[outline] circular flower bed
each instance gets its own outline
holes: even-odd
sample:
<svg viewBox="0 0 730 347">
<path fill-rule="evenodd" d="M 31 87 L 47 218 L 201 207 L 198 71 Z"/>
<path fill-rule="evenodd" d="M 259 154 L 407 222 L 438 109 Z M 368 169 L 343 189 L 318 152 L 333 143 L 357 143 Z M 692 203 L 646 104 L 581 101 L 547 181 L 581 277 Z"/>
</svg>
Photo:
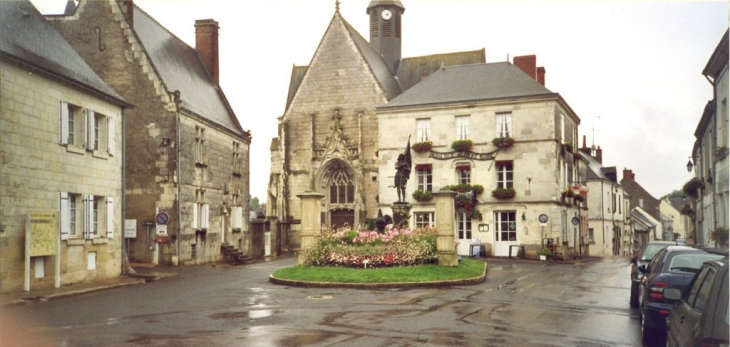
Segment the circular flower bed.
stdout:
<svg viewBox="0 0 730 347">
<path fill-rule="evenodd" d="M 354 267 L 358 268 L 371 267 L 412 266 L 437 262 L 436 251 L 436 230 L 432 228 L 419 228 L 414 230 L 393 228 L 390 224 L 383 234 L 372 231 L 357 231 L 344 228 L 340 229 L 323 229 L 317 237 L 317 242 L 315 246 L 300 253 L 300 261 L 305 265 L 321 266 Z"/>
</svg>

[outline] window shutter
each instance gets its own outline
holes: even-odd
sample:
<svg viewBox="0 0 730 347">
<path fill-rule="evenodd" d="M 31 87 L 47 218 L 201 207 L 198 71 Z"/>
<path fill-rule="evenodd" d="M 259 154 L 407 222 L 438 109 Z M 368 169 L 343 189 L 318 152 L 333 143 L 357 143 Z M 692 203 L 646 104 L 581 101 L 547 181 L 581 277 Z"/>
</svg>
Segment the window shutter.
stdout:
<svg viewBox="0 0 730 347">
<path fill-rule="evenodd" d="M 201 227 L 202 229 L 206 229 L 208 228 L 209 216 L 209 204 L 204 204 L 202 205 L 201 222 Z"/>
<path fill-rule="evenodd" d="M 59 137 L 60 135 L 59 143 L 63 145 L 68 145 L 69 125 L 69 111 L 67 102 L 60 101 L 60 132 Z"/>
<path fill-rule="evenodd" d="M 61 240 L 67 240 L 69 236 L 70 232 L 70 218 L 69 197 L 67 192 L 60 192 L 60 226 Z"/>
<path fill-rule="evenodd" d="M 88 150 L 89 149 L 91 148 L 92 143 L 93 139 L 90 134 L 91 133 L 90 128 L 93 126 L 90 120 L 89 113 L 90 110 L 86 109 L 84 109 L 83 114 L 84 114 L 83 119 L 84 117 L 84 148 Z"/>
<path fill-rule="evenodd" d="M 110 156 L 114 156 L 115 152 L 115 121 L 116 117 L 107 117 L 107 141 L 108 141 L 107 145 L 107 149 L 108 153 Z"/>
<path fill-rule="evenodd" d="M 82 201 L 83 199 L 83 231 L 84 239 L 91 239 L 91 232 L 92 224 L 91 224 L 93 212 L 93 206 L 90 199 L 89 200 L 89 195 L 84 195 Z"/>
<path fill-rule="evenodd" d="M 233 220 L 232 224 L 234 229 L 240 229 L 241 227 L 242 207 L 236 207 L 238 206 L 234 207 L 233 208 Z"/>
<path fill-rule="evenodd" d="M 198 227 L 198 203 L 194 203 L 193 206 L 193 216 L 192 227 L 195 229 L 199 228 Z"/>
<path fill-rule="evenodd" d="M 113 238 L 114 222 L 114 210 L 113 197 L 107 197 L 106 200 L 106 230 L 107 238 L 111 239 Z"/>
<path fill-rule="evenodd" d="M 86 109 L 86 118 L 85 122 L 86 128 L 86 149 L 92 151 L 96 149 L 95 146 L 96 133 L 95 124 L 95 111 L 88 109 Z"/>
</svg>

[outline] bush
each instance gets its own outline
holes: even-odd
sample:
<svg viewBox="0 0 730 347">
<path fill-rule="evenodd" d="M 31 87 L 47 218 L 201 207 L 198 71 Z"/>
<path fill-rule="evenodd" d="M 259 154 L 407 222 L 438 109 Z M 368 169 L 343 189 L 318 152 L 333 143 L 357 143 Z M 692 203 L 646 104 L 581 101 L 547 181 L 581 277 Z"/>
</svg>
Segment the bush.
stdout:
<svg viewBox="0 0 730 347">
<path fill-rule="evenodd" d="M 371 267 L 409 266 L 432 263 L 436 261 L 436 230 L 431 228 L 421 228 L 413 230 L 405 229 L 398 229 L 390 227 L 384 234 L 368 231 L 358 231 L 343 229 L 336 230 L 330 229 L 323 229 L 317 237 L 317 244 L 312 248 L 302 251 L 300 259 L 304 265 L 348 267 L 362 267 L 366 264 Z"/>
</svg>

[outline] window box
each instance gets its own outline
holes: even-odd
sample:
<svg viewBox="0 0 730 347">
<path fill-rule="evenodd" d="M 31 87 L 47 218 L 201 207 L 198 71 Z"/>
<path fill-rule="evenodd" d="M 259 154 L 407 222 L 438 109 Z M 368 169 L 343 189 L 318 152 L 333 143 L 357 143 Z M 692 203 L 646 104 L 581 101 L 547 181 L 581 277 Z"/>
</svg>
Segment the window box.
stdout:
<svg viewBox="0 0 730 347">
<path fill-rule="evenodd" d="M 471 150 L 473 146 L 473 142 L 470 140 L 454 140 L 452 143 L 451 147 L 456 151 L 460 151 L 461 152 L 466 151 L 470 151 Z"/>
<path fill-rule="evenodd" d="M 495 137 L 492 141 L 492 143 L 496 146 L 501 149 L 505 149 L 510 147 L 514 144 L 515 140 L 513 138 L 509 137 Z"/>
<path fill-rule="evenodd" d="M 515 197 L 516 193 L 515 189 L 513 188 L 498 188 L 492 191 L 492 195 L 494 198 L 501 199 L 510 199 Z"/>
<path fill-rule="evenodd" d="M 728 147 L 722 146 L 721 146 L 716 149 L 715 160 L 721 160 L 728 156 Z"/>
<path fill-rule="evenodd" d="M 471 218 L 473 219 L 477 219 L 482 220 L 482 213 L 477 209 L 475 208 L 471 210 Z"/>
<path fill-rule="evenodd" d="M 466 193 L 472 191 L 477 195 L 479 195 L 484 192 L 484 187 L 481 185 L 477 184 L 473 185 L 464 183 L 466 184 L 463 184 L 449 185 L 442 188 L 444 190 L 449 190 L 454 191 L 458 193 Z"/>
<path fill-rule="evenodd" d="M 697 199 L 699 196 L 698 189 L 702 187 L 703 186 L 703 182 L 697 178 L 695 177 L 690 180 L 684 184 L 683 189 L 684 194 L 693 199 Z"/>
<path fill-rule="evenodd" d="M 572 143 L 565 141 L 567 142 L 563 142 L 562 145 L 563 150 L 568 153 L 573 153 L 573 147 Z"/>
<path fill-rule="evenodd" d="M 433 145 L 432 141 L 426 141 L 422 142 L 419 142 L 412 145 L 411 147 L 414 151 L 418 153 L 430 151 L 431 150 Z"/>
<path fill-rule="evenodd" d="M 427 190 L 427 191 L 421 190 L 423 189 L 417 189 L 412 195 L 412 196 L 416 201 L 421 202 L 427 202 L 432 200 L 433 198 L 432 192 Z"/>
</svg>

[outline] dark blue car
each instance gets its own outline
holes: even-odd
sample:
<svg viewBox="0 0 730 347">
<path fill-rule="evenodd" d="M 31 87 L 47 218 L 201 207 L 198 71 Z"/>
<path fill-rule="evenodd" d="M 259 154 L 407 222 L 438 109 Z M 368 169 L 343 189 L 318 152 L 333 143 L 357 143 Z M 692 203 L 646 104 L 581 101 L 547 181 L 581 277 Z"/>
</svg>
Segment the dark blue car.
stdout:
<svg viewBox="0 0 730 347">
<path fill-rule="evenodd" d="M 686 246 L 668 246 L 657 253 L 648 265 L 642 265 L 639 269 L 643 274 L 639 287 L 639 297 L 642 339 L 646 342 L 657 340 L 664 340 L 666 336 L 666 318 L 670 313 L 673 305 L 677 299 L 664 298 L 664 289 L 673 288 L 684 291 L 692 280 L 695 274 L 705 261 L 723 258 L 722 255 L 709 253 L 703 250 Z"/>
</svg>

